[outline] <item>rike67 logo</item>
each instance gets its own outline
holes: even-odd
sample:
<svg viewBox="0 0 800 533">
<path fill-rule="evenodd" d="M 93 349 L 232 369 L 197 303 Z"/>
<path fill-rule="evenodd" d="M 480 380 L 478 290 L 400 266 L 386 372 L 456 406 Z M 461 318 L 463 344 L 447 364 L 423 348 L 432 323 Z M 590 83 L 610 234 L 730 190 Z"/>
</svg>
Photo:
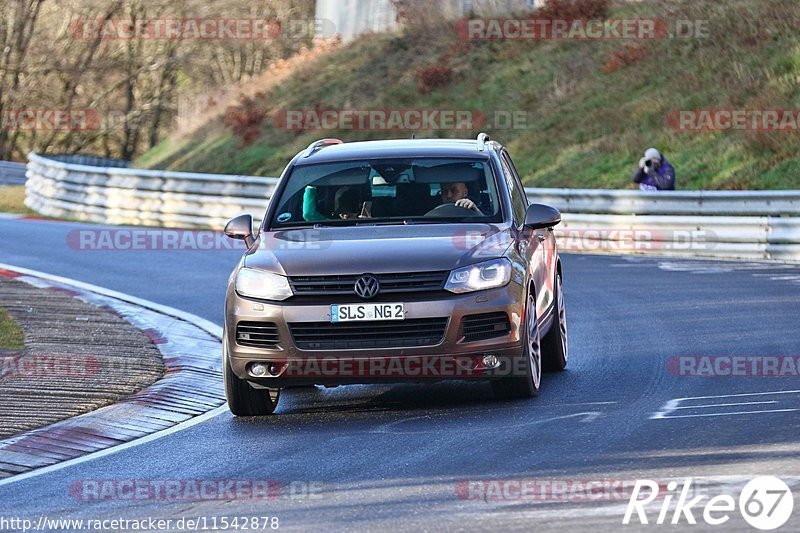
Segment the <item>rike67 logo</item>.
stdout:
<svg viewBox="0 0 800 533">
<path fill-rule="evenodd" d="M 654 518 L 654 513 L 658 511 L 654 524 L 661 525 L 668 523 L 673 525 L 685 523 L 698 524 L 694 513 L 699 513 L 706 524 L 716 526 L 726 524 L 737 510 L 749 525 L 760 530 L 774 530 L 786 524 L 792 514 L 794 502 L 790 487 L 779 478 L 771 476 L 761 476 L 750 481 L 742 488 L 737 502 L 733 495 L 723 494 L 714 496 L 704 502 L 708 495 L 700 495 L 689 499 L 693 492 L 691 478 L 686 479 L 680 487 L 676 481 L 669 482 L 666 495 L 660 493 L 661 486 L 653 480 L 637 480 L 630 497 L 622 523 L 626 525 L 631 523 L 634 513 L 640 524 L 649 524 Z M 652 507 L 651 504 L 657 500 L 658 504 Z"/>
</svg>

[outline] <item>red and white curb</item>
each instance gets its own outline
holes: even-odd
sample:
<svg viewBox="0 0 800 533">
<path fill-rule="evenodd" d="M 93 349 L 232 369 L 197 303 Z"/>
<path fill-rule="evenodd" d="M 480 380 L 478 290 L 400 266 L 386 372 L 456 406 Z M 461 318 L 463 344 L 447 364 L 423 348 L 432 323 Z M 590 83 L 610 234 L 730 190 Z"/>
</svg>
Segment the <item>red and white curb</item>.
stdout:
<svg viewBox="0 0 800 533">
<path fill-rule="evenodd" d="M 0 479 L 1 485 L 126 449 L 184 429 L 226 411 L 221 372 L 221 344 L 222 328 L 197 316 L 128 295 L 81 282 L 0 263 L 0 276 L 11 277 L 38 287 L 70 292 L 75 297 L 118 314 L 150 336 L 161 353 L 166 369 L 165 375 L 150 386 L 115 404 L 0 441 L 0 471 L 6 472 L 6 479 Z"/>
</svg>

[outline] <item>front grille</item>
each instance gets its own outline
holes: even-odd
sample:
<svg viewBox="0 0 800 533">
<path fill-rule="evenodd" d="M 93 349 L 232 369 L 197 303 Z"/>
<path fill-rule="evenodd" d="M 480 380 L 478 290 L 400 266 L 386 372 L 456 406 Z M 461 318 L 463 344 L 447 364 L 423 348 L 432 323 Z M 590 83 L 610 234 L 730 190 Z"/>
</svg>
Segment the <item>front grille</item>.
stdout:
<svg viewBox="0 0 800 533">
<path fill-rule="evenodd" d="M 380 283 L 380 294 L 442 290 L 448 271 L 433 271 L 428 272 L 393 273 L 389 274 L 374 274 Z M 294 295 L 304 296 L 353 295 L 355 283 L 361 276 L 361 273 L 356 275 L 302 276 L 290 276 L 289 281 Z"/>
<path fill-rule="evenodd" d="M 507 335 L 510 331 L 510 325 L 507 313 L 503 312 L 490 313 L 471 315 L 465 316 L 462 320 L 462 333 L 465 342 L 472 342 Z"/>
<path fill-rule="evenodd" d="M 423 318 L 398 321 L 365 321 L 337 323 L 323 322 L 301 323 L 290 323 L 289 327 L 296 346 L 304 350 L 320 350 L 410 347 L 440 344 L 443 338 L 448 319 L 448 317 L 440 318 Z"/>
<path fill-rule="evenodd" d="M 279 337 L 277 325 L 271 322 L 238 322 L 236 329 L 236 343 L 243 346 L 269 348 L 275 347 L 279 341 Z"/>
</svg>

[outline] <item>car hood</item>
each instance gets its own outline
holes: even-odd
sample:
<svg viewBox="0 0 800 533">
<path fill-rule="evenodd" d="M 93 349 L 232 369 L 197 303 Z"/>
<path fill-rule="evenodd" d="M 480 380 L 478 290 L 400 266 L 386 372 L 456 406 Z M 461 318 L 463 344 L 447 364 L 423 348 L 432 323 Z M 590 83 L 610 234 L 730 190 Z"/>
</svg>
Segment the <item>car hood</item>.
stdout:
<svg viewBox="0 0 800 533">
<path fill-rule="evenodd" d="M 486 224 L 420 224 L 422 225 L 333 227 L 292 229 L 264 232 L 260 234 L 255 246 L 244 257 L 244 266 L 292 276 L 382 273 L 447 270 L 501 256 L 513 242 L 508 225 Z"/>
</svg>

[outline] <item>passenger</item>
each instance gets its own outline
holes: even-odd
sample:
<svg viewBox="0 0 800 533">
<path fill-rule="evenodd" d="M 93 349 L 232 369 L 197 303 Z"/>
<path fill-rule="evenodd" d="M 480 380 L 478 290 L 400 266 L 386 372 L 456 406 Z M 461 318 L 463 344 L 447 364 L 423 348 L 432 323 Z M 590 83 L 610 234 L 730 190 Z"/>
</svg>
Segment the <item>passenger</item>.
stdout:
<svg viewBox="0 0 800 533">
<path fill-rule="evenodd" d="M 343 219 L 356 218 L 363 214 L 360 209 L 361 201 L 361 194 L 360 190 L 354 187 L 346 186 L 339 188 L 336 193 L 334 201 L 334 210 L 331 216 L 326 216 L 319 212 L 317 208 L 317 190 L 315 186 L 310 185 L 305 188 L 303 200 L 303 219 L 310 222 L 316 222 L 339 218 Z"/>
<path fill-rule="evenodd" d="M 358 218 L 363 214 L 362 207 L 362 200 L 361 191 L 354 187 L 342 187 L 336 192 L 334 203 L 334 217 L 337 216 L 342 219 Z"/>
</svg>

